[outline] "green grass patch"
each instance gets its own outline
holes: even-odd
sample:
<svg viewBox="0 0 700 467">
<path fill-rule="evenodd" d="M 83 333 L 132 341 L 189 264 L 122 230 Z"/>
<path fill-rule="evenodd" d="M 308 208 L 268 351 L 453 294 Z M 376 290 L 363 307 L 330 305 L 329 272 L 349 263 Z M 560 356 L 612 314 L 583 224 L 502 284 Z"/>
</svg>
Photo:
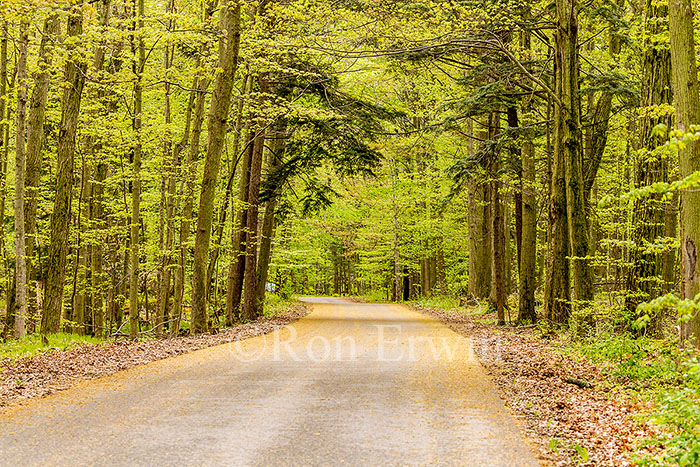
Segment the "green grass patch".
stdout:
<svg viewBox="0 0 700 467">
<path fill-rule="evenodd" d="M 602 333 L 578 341 L 574 340 L 576 350 L 599 367 L 605 375 L 613 377 L 617 382 L 637 382 L 661 387 L 679 383 L 681 376 L 681 368 L 680 363 L 685 359 L 678 347 L 677 341 L 663 339 L 653 339 L 645 337 L 636 337 L 626 333 L 618 334 Z"/>
<path fill-rule="evenodd" d="M 422 296 L 409 302 L 425 308 L 430 308 L 445 311 L 452 311 L 460 309 L 459 302 L 459 297 L 435 294 L 436 295 Z"/>
<path fill-rule="evenodd" d="M 295 305 L 297 301 L 294 297 L 284 297 L 275 293 L 265 293 L 265 302 L 263 308 L 263 313 L 265 317 L 271 318 L 287 311 Z"/>
<path fill-rule="evenodd" d="M 53 350 L 67 350 L 73 346 L 82 343 L 99 344 L 105 341 L 99 338 L 88 336 L 82 336 L 74 334 L 59 333 L 47 336 L 48 344 L 44 342 L 39 334 L 34 334 L 18 340 L 12 340 L 0 345 L 0 358 L 10 358 L 12 359 L 30 357 L 37 354 Z"/>
</svg>

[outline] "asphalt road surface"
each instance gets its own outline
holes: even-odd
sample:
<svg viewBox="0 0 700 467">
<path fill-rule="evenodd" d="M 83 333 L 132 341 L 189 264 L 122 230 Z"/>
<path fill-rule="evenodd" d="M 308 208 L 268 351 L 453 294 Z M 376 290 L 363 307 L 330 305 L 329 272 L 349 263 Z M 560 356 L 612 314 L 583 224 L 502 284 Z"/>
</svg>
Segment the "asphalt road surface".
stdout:
<svg viewBox="0 0 700 467">
<path fill-rule="evenodd" d="M 332 298 L 307 298 L 314 311 L 299 321 L 268 335 L 166 359 L 85 383 L 0 415 L 0 465 L 244 465 L 267 466 L 349 465 L 358 466 L 389 465 L 538 466 L 537 459 L 496 393 L 495 387 L 475 357 L 472 346 L 482 345 L 498 359 L 498 347 L 492 343 L 471 342 L 434 320 L 401 306 L 356 303 Z"/>
</svg>

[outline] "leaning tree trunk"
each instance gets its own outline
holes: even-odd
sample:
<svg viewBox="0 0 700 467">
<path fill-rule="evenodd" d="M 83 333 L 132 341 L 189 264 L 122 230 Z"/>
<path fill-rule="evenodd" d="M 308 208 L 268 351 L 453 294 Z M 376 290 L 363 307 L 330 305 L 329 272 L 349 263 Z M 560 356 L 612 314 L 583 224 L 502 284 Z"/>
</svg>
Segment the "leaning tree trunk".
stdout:
<svg viewBox="0 0 700 467">
<path fill-rule="evenodd" d="M 225 135 L 235 74 L 238 62 L 238 55 L 240 39 L 240 13 L 241 7 L 237 0 L 233 0 L 221 11 L 220 28 L 226 32 L 225 46 L 220 47 L 219 67 L 222 71 L 217 76 L 208 118 L 208 130 L 209 138 L 202 182 L 194 251 L 191 329 L 191 333 L 199 333 L 207 331 L 206 295 L 207 263 L 213 213 L 213 208 L 221 156 Z"/>
<path fill-rule="evenodd" d="M 669 27 L 671 47 L 672 83 L 677 128 L 682 131 L 698 131 L 690 127 L 700 124 L 700 100 L 697 74 L 692 5 L 691 0 L 669 0 Z M 700 192 L 696 189 L 687 189 L 680 192 L 680 211 L 682 266 L 682 294 L 684 298 L 693 299 L 700 291 L 700 265 L 698 261 L 698 245 L 700 245 Z M 679 150 L 680 168 L 680 177 L 687 177 L 700 169 L 700 142 L 690 141 L 686 148 Z M 696 313 L 690 320 L 682 325 L 681 337 L 690 340 L 696 345 L 700 344 L 700 313 Z"/>
<path fill-rule="evenodd" d="M 241 167 L 245 167 L 245 172 L 249 166 L 247 162 L 248 150 L 240 151 L 240 141 L 244 140 L 243 115 L 244 104 L 249 92 L 250 75 L 246 74 L 242 81 L 240 94 L 237 105 L 235 130 L 233 142 L 230 150 L 233 155 L 232 166 L 228 177 L 223 206 L 221 207 L 219 221 L 216 227 L 215 236 L 217 240 L 217 246 L 212 253 L 207 270 L 207 297 L 209 297 L 214 278 L 214 271 L 222 249 L 223 236 L 226 224 L 228 205 L 231 204 L 232 234 L 232 251 L 239 251 L 241 245 L 236 243 L 235 238 L 237 232 L 235 201 L 232 200 L 233 184 L 234 179 Z M 228 302 L 231 268 L 227 277 L 226 300 Z M 226 327 L 231 325 L 228 314 L 225 312 Z M 249 125 L 246 124 L 246 132 Z M 248 175 L 246 174 L 246 184 Z"/>
<path fill-rule="evenodd" d="M 62 100 L 62 112 L 58 135 L 57 158 L 57 175 L 54 208 L 51 218 L 51 232 L 48 253 L 45 304 L 42 316 L 41 329 L 42 334 L 56 333 L 59 329 L 62 310 L 67 251 L 68 249 L 75 147 L 81 100 L 86 72 L 86 65 L 82 57 L 70 53 L 74 46 L 69 46 L 69 59 L 65 66 L 65 88 Z M 82 35 L 82 4 L 74 5 L 69 14 L 67 26 L 68 35 L 74 37 Z"/>
<path fill-rule="evenodd" d="M 17 94 L 15 164 L 14 220 L 15 264 L 15 282 L 16 286 L 14 330 L 14 336 L 19 339 L 25 336 L 26 304 L 26 264 L 25 241 L 24 204 L 25 172 L 25 152 L 27 93 L 28 84 L 27 73 L 27 60 L 29 37 L 28 38 L 29 22 L 21 21 L 20 26 L 17 59 Z"/>
</svg>

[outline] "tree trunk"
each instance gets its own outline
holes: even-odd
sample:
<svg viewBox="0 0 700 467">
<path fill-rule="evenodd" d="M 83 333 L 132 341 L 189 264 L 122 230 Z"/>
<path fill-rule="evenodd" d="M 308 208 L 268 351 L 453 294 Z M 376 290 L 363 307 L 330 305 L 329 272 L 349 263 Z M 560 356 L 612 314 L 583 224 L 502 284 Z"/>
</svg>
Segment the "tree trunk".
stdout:
<svg viewBox="0 0 700 467">
<path fill-rule="evenodd" d="M 165 93 L 164 102 L 164 118 L 166 126 L 166 133 L 163 145 L 164 158 L 169 161 L 166 166 L 167 171 L 164 176 L 164 200 L 163 215 L 165 219 L 161 224 L 164 231 L 161 235 L 165 234 L 165 240 L 160 258 L 160 285 L 158 293 L 158 306 L 155 319 L 156 323 L 154 329 L 156 336 L 163 336 L 168 318 L 170 295 L 172 252 L 174 237 L 174 217 L 177 169 L 179 165 L 179 151 L 173 148 L 170 126 L 172 122 L 171 113 L 171 89 L 170 82 L 166 81 L 164 88 Z M 171 42 L 167 42 L 164 54 L 164 70 L 167 76 L 172 66 L 172 57 L 174 53 L 174 47 Z M 175 8 L 175 0 L 168 0 L 167 7 L 167 13 L 172 14 Z M 168 31 L 172 31 L 174 27 L 174 20 L 170 19 L 166 22 Z M 191 115 L 191 108 L 188 101 L 187 117 Z"/>
<path fill-rule="evenodd" d="M 59 329 L 62 310 L 67 251 L 69 243 L 69 236 L 75 145 L 82 93 L 85 80 L 86 64 L 79 57 L 67 60 L 65 67 L 65 88 L 62 100 L 62 113 L 58 136 L 57 159 L 57 175 L 54 208 L 51 218 L 51 232 L 48 252 L 46 294 L 41 326 L 42 334 L 56 333 Z M 67 27 L 68 35 L 74 38 L 82 34 L 82 5 L 78 4 L 72 7 L 68 17 Z M 71 56 L 70 51 L 74 46 L 69 46 L 69 57 Z"/>
<path fill-rule="evenodd" d="M 637 156 L 635 171 L 635 186 L 638 188 L 658 182 L 667 182 L 669 169 L 667 156 L 656 149 L 664 144 L 665 137 L 655 134 L 654 128 L 661 123 L 668 128 L 672 127 L 673 121 L 671 113 L 661 114 L 650 110 L 665 106 L 670 108 L 673 101 L 670 87 L 671 79 L 671 63 L 670 52 L 665 44 L 657 44 L 648 39 L 644 52 L 642 72 L 642 108 L 640 136 L 641 149 Z M 661 195 L 653 194 L 648 198 L 635 201 L 632 237 L 634 244 L 630 253 L 630 267 L 627 280 L 626 308 L 634 314 L 639 303 L 658 297 L 664 289 L 662 273 L 665 253 L 655 253 L 649 246 L 665 235 L 665 221 L 668 202 L 664 201 Z M 647 0 L 645 11 L 645 37 L 656 37 L 666 33 L 666 21 L 668 14 L 668 6 L 651 0 Z M 658 328 L 660 315 L 655 315 L 648 327 L 652 331 Z"/>
<path fill-rule="evenodd" d="M 15 282 L 16 286 L 14 332 L 15 338 L 21 338 L 25 335 L 26 305 L 26 264 L 25 241 L 24 202 L 25 174 L 25 161 L 26 115 L 28 89 L 27 68 L 27 59 L 29 39 L 28 35 L 29 23 L 24 21 L 20 23 L 16 71 L 17 77 L 16 143 L 15 148 L 15 181 L 14 204 L 14 231 L 15 253 Z"/>
<path fill-rule="evenodd" d="M 519 308 L 518 321 L 533 323 L 537 320 L 535 308 L 536 269 L 537 231 L 536 219 L 537 213 L 536 191 L 534 185 L 536 181 L 535 170 L 535 149 L 532 141 L 524 141 L 522 149 L 522 177 L 521 181 L 522 203 L 522 231 L 519 276 Z"/>
<path fill-rule="evenodd" d="M 607 142 L 609 123 L 613 99 L 613 91 L 605 89 L 601 94 L 595 105 L 592 124 L 588 128 L 586 139 L 586 157 L 583 169 L 584 200 L 588 209 L 590 209 L 590 196 L 604 153 Z M 621 50 L 621 37 L 618 20 L 610 23 L 610 35 L 608 51 L 613 63 L 618 63 L 617 57 Z M 624 17 L 625 0 L 613 0 L 618 4 L 614 6 L 619 10 L 615 12 L 620 18 Z"/>
<path fill-rule="evenodd" d="M 10 107 L 7 103 L 8 92 L 7 87 L 7 68 L 8 62 L 7 58 L 8 28 L 7 22 L 3 22 L 2 27 L 2 34 L 0 38 L 0 159 L 0 253 L 5 260 L 3 263 L 5 267 L 3 276 L 5 283 L 5 291 L 9 294 L 11 280 L 7 264 L 5 251 L 5 212 L 6 186 L 9 133 L 9 115 Z M 7 300 L 6 315 L 6 319 L 13 314 L 13 308 L 9 308 L 9 300 Z M 6 334 L 9 328 L 5 328 Z M 12 296 L 14 298 L 14 292 Z"/>
<path fill-rule="evenodd" d="M 257 318 L 260 312 L 260 305 L 257 301 L 256 291 L 257 285 L 257 263 L 258 227 L 259 195 L 265 136 L 265 123 L 261 122 L 258 129 L 250 166 L 250 177 L 248 197 L 248 209 L 246 221 L 246 248 L 242 316 L 244 320 L 251 321 Z M 263 107 L 269 91 L 269 84 L 267 75 L 259 76 L 260 105 Z"/>
<path fill-rule="evenodd" d="M 274 235 L 276 210 L 282 187 L 275 187 L 275 192 L 268 200 L 266 204 L 261 233 L 259 257 L 257 267 L 257 287 L 256 291 L 257 299 L 257 303 L 264 304 L 269 267 L 271 256 L 272 242 Z M 270 152 L 269 159 L 270 159 L 268 172 L 272 172 L 277 167 L 281 164 L 284 151 L 284 141 L 286 130 L 284 125 L 280 123 L 273 137 L 273 143 Z"/>
<path fill-rule="evenodd" d="M 138 37 L 138 46 L 136 42 L 136 32 L 143 30 L 144 0 L 134 0 L 133 5 L 132 34 L 131 38 L 133 58 L 132 69 L 135 78 L 134 87 L 134 106 L 132 122 L 132 129 L 134 133 L 135 143 L 132 149 L 132 194 L 129 261 L 130 265 L 129 276 L 129 337 L 135 340 L 139 331 L 139 277 L 140 243 L 139 233 L 140 221 L 141 179 L 142 134 L 141 136 L 143 94 L 142 79 L 145 63 L 145 45 L 142 37 Z"/>
<path fill-rule="evenodd" d="M 492 230 L 491 210 L 490 206 L 491 200 L 490 186 L 483 167 L 480 167 L 480 171 L 471 178 L 468 183 L 469 231 L 469 290 L 471 297 L 480 300 L 490 297 L 492 272 L 492 251 L 491 244 Z M 484 140 L 488 138 L 488 131 L 483 129 L 478 132 L 478 138 Z M 476 154 L 476 147 L 469 137 L 469 153 Z M 472 133 L 472 125 L 470 121 L 468 131 Z"/>
<path fill-rule="evenodd" d="M 44 124 L 50 77 L 49 69 L 52 61 L 53 51 L 53 42 L 60 31 L 60 21 L 58 15 L 53 14 L 46 19 L 44 25 L 42 39 L 40 44 L 38 61 L 40 67 L 34 78 L 35 83 L 30 102 L 28 119 L 25 179 L 25 200 L 24 213 L 26 244 L 27 292 L 27 314 L 32 321 L 37 319 L 38 295 L 37 272 L 35 268 L 35 252 L 37 240 L 36 235 L 38 195 L 42 161 L 42 150 L 44 139 Z"/>
<path fill-rule="evenodd" d="M 672 85 L 676 115 L 676 127 L 683 132 L 693 131 L 690 126 L 700 124 L 700 100 L 697 74 L 692 4 L 691 0 L 669 0 L 669 28 L 671 45 Z M 698 245 L 700 245 L 700 191 L 687 189 L 680 192 L 680 203 L 682 286 L 682 297 L 693 300 L 700 291 L 700 265 L 698 261 Z M 700 142 L 690 141 L 684 149 L 679 150 L 680 168 L 680 177 L 685 178 L 700 169 Z M 689 340 L 697 346 L 700 341 L 700 314 L 696 313 L 690 320 L 682 325 L 681 337 Z"/>
<path fill-rule="evenodd" d="M 493 299 L 497 314 L 498 325 L 505 325 L 506 291 L 506 254 L 503 203 L 501 199 L 501 182 L 499 178 L 501 163 L 499 150 L 494 147 L 489 150 L 488 172 L 493 181 L 491 183 L 491 218 L 493 225 L 492 230 L 493 234 L 491 239 L 492 245 L 493 291 Z M 498 113 L 492 113 L 490 117 L 489 130 L 489 140 L 494 141 L 498 136 L 500 124 Z"/>
<path fill-rule="evenodd" d="M 194 255 L 191 327 L 191 333 L 199 333 L 207 331 L 206 292 L 208 251 L 209 247 L 213 214 L 213 207 L 222 149 L 224 142 L 235 73 L 237 68 L 240 37 L 240 4 L 236 1 L 231 1 L 221 13 L 220 30 L 227 31 L 225 45 L 220 46 L 219 65 L 222 71 L 217 76 L 208 118 L 208 145 L 202 182 L 202 188 L 198 213 Z"/>
</svg>

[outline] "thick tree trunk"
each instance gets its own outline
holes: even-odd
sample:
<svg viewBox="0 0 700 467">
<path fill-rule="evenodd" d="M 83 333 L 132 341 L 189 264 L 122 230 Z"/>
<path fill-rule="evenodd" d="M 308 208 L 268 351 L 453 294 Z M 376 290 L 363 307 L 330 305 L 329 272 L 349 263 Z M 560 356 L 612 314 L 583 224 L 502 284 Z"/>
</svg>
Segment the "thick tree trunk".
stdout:
<svg viewBox="0 0 700 467">
<path fill-rule="evenodd" d="M 79 57 L 74 57 L 65 63 L 65 88 L 62 101 L 62 113 L 58 136 L 57 159 L 57 175 L 54 208 L 51 218 L 51 226 L 50 243 L 48 251 L 46 294 L 41 326 L 42 334 L 56 333 L 59 329 L 62 310 L 67 251 L 69 243 L 69 234 L 75 146 L 81 100 L 86 72 L 86 63 Z M 67 31 L 69 36 L 76 37 L 82 35 L 82 5 L 78 4 L 72 7 L 68 17 Z"/>
<path fill-rule="evenodd" d="M 25 162 L 26 114 L 28 94 L 27 60 L 29 37 L 29 23 L 24 21 L 20 23 L 16 71 L 17 75 L 17 99 L 16 122 L 14 214 L 15 271 L 16 296 L 15 301 L 14 337 L 21 338 L 25 336 L 26 305 L 26 271 L 24 206 L 25 170 Z"/>
<path fill-rule="evenodd" d="M 50 77 L 49 69 L 52 61 L 53 49 L 53 42 L 60 31 L 60 21 L 58 15 L 53 14 L 45 20 L 38 58 L 39 70 L 34 77 L 35 84 L 30 101 L 27 130 L 26 166 L 25 171 L 25 200 L 24 213 L 26 244 L 27 292 L 27 314 L 30 320 L 37 320 L 38 294 L 37 272 L 35 268 L 35 253 L 37 240 L 36 229 L 37 221 L 38 193 L 42 161 L 42 150 L 44 139 L 44 124 Z"/>
<path fill-rule="evenodd" d="M 692 4 L 691 0 L 669 0 L 669 28 L 671 45 L 672 83 L 677 128 L 682 131 L 691 131 L 691 126 L 700 124 L 700 100 L 697 74 Z M 680 203 L 682 286 L 682 294 L 684 298 L 693 299 L 700 291 L 700 264 L 698 260 L 698 248 L 700 244 L 700 191 L 692 189 L 680 191 Z M 687 177 L 700 169 L 700 142 L 688 142 L 687 148 L 679 150 L 681 178 Z M 696 345 L 700 344 L 700 313 L 696 313 L 688 322 L 682 325 L 681 337 L 689 340 Z"/>
<path fill-rule="evenodd" d="M 564 160 L 566 192 L 567 215 L 569 235 L 574 305 L 578 308 L 584 308 L 590 305 L 594 294 L 592 269 L 589 248 L 587 209 L 584 193 L 582 135 L 580 113 L 578 42 L 578 25 L 577 21 L 578 9 L 577 0 L 567 0 L 557 3 L 558 19 L 557 37 L 559 65 L 556 76 L 559 80 L 558 95 L 561 102 L 559 116 L 563 121 L 557 127 L 560 131 L 559 136 L 555 135 L 555 152 Z"/>
<path fill-rule="evenodd" d="M 222 149 L 225 137 L 231 97 L 238 60 L 240 37 L 240 5 L 236 0 L 232 0 L 221 12 L 220 27 L 222 31 L 226 31 L 226 42 L 220 47 L 219 66 L 222 71 L 217 75 L 208 120 L 208 146 L 204 169 L 198 214 L 193 265 L 193 277 L 191 333 L 199 333 L 207 331 L 206 293 L 207 289 L 207 263 L 213 213 L 213 207 Z"/>
<path fill-rule="evenodd" d="M 671 63 L 670 52 L 666 45 L 648 41 L 645 46 L 642 73 L 642 99 L 640 141 L 642 148 L 637 156 L 635 171 L 635 184 L 637 188 L 668 180 L 669 164 L 666 156 L 655 149 L 663 145 L 665 138 L 655 134 L 653 128 L 662 123 L 668 128 L 672 128 L 673 120 L 671 112 L 663 114 L 653 110 L 666 106 L 670 108 L 673 101 L 670 87 L 671 79 Z M 665 235 L 665 222 L 668 203 L 659 195 L 651 195 L 649 198 L 635 201 L 632 237 L 634 245 L 630 253 L 630 268 L 627 279 L 628 294 L 626 300 L 627 309 L 634 314 L 639 303 L 658 297 L 664 289 L 663 279 L 664 253 L 657 253 L 648 247 Z M 668 6 L 651 0 L 646 0 L 645 27 L 646 37 L 657 37 L 667 31 L 665 20 L 668 16 Z M 658 328 L 658 316 L 653 316 L 648 328 L 653 331 Z"/>
</svg>

